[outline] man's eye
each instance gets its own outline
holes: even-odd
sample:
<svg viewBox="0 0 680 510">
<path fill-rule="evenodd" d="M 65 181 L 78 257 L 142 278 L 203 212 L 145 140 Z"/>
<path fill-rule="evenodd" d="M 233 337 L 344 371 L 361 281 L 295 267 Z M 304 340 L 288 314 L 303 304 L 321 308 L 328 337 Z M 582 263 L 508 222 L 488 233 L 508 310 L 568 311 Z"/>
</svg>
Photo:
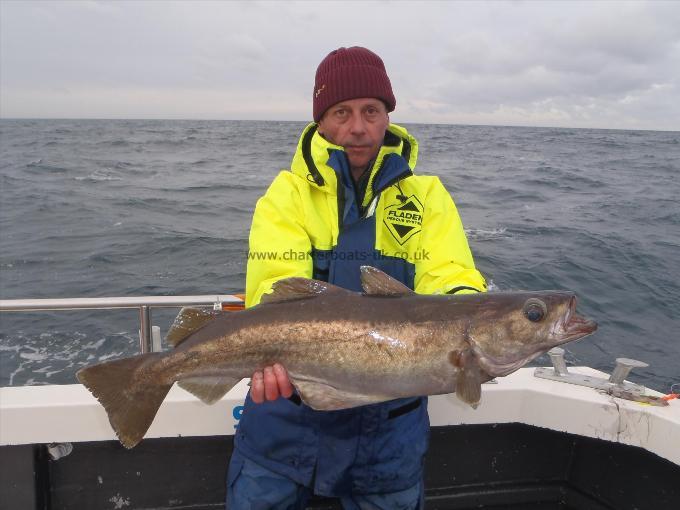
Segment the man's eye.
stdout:
<svg viewBox="0 0 680 510">
<path fill-rule="evenodd" d="M 335 114 L 339 117 L 343 117 L 346 116 L 347 112 L 346 110 L 336 110 Z"/>
</svg>

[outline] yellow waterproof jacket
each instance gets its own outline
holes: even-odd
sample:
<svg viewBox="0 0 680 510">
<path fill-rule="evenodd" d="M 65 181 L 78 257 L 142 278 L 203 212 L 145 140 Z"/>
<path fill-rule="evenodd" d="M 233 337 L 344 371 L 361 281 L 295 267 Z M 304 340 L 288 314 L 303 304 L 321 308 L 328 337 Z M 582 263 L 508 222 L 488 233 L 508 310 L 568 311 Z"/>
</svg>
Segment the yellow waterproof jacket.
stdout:
<svg viewBox="0 0 680 510">
<path fill-rule="evenodd" d="M 329 142 L 318 133 L 316 124 L 312 123 L 303 130 L 290 171 L 281 171 L 256 206 L 250 236 L 246 288 L 246 307 L 256 305 L 276 280 L 294 276 L 327 280 L 336 256 L 343 255 L 343 271 L 347 271 L 347 257 L 357 256 L 356 265 L 374 265 L 390 273 L 397 263 L 400 267 L 393 276 L 403 281 L 418 293 L 427 294 L 485 291 L 485 280 L 475 267 L 459 215 L 452 199 L 437 177 L 413 175 L 418 155 L 418 142 L 403 128 L 393 123 L 389 126 L 384 143 L 374 163 L 362 203 L 357 205 L 346 159 L 341 157 L 342 148 Z M 370 233 L 374 250 L 373 258 L 358 250 L 337 254 L 339 233 L 360 218 L 373 218 L 374 232 Z M 343 283 L 336 275 L 335 283 L 351 288 Z M 348 278 L 358 282 L 358 273 Z"/>
</svg>

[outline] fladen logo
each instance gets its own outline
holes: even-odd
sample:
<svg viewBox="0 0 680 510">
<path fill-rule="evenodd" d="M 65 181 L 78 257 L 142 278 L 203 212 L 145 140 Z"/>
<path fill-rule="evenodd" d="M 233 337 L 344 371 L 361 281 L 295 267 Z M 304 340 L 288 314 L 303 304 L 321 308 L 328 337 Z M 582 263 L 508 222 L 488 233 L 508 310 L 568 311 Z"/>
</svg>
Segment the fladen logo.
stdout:
<svg viewBox="0 0 680 510">
<path fill-rule="evenodd" d="M 412 237 L 421 231 L 422 221 L 423 205 L 414 194 L 412 195 L 403 202 L 385 207 L 384 223 L 388 230 L 399 244 L 402 245 Z"/>
</svg>

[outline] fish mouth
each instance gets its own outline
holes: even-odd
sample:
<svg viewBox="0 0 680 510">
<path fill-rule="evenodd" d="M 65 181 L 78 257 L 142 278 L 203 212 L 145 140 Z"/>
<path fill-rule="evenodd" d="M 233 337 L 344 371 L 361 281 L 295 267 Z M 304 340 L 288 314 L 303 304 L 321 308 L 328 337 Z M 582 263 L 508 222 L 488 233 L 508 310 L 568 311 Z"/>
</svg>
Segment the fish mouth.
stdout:
<svg viewBox="0 0 680 510">
<path fill-rule="evenodd" d="M 562 328 L 563 332 L 560 335 L 560 343 L 565 343 L 592 334 L 598 327 L 596 322 L 581 316 L 576 313 L 576 297 L 572 296 L 569 304 L 569 308 L 565 317 L 562 323 Z"/>
</svg>

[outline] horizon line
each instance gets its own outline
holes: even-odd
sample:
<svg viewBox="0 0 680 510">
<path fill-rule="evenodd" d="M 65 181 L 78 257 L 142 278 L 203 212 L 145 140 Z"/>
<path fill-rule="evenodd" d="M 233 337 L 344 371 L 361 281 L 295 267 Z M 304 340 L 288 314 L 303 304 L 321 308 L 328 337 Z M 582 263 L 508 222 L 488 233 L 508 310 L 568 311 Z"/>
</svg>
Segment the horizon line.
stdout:
<svg viewBox="0 0 680 510">
<path fill-rule="evenodd" d="M 309 123 L 313 120 L 254 119 L 207 118 L 175 117 L 56 117 L 8 117 L 0 116 L 0 121 L 43 120 L 49 121 L 53 120 L 84 121 L 165 121 L 218 122 L 271 122 L 294 123 Z M 399 121 L 390 123 L 402 125 L 427 125 L 473 127 L 494 127 L 548 129 L 598 130 L 609 131 L 636 131 L 667 132 L 671 133 L 680 132 L 680 128 L 676 129 L 630 128 L 590 127 L 578 127 L 559 125 L 544 126 L 540 125 L 516 124 L 485 124 L 434 122 Z"/>
</svg>

